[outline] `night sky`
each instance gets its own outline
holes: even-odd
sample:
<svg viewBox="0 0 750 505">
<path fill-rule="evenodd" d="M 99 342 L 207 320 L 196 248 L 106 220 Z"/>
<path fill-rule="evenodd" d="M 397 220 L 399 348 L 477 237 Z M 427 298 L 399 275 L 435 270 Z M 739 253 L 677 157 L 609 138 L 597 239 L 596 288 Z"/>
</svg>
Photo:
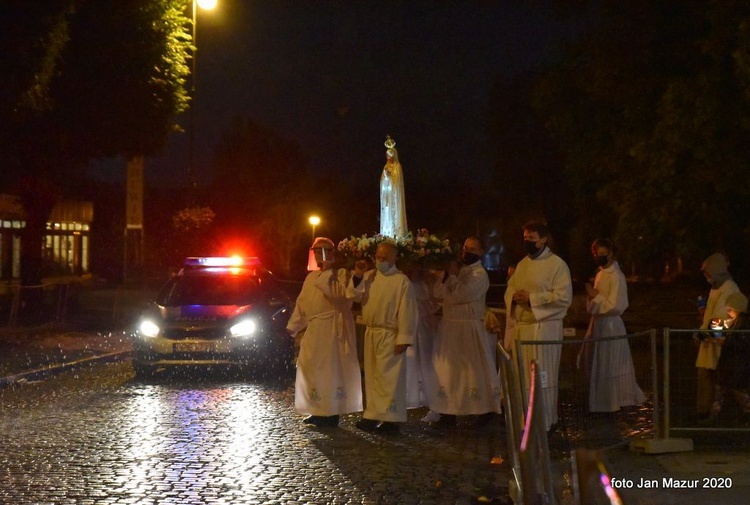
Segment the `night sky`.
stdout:
<svg viewBox="0 0 750 505">
<path fill-rule="evenodd" d="M 285 137 L 299 142 L 309 158 L 309 167 L 318 174 L 346 174 L 371 180 L 375 192 L 385 157 L 383 142 L 387 133 L 395 137 L 408 187 L 437 172 L 456 171 L 482 179 L 492 163 L 486 145 L 486 115 L 489 90 L 500 76 L 513 76 L 551 59 L 558 50 L 571 21 L 561 19 L 547 1 L 448 2 L 436 1 L 276 1 L 220 0 L 215 11 L 200 11 L 198 20 L 195 113 L 196 127 L 196 170 L 200 183 L 208 182 L 212 150 L 233 116 L 246 116 Z M 179 186 L 185 184 L 188 162 L 188 134 L 174 134 L 162 157 L 147 159 L 147 182 L 159 186 Z M 98 163 L 93 172 L 111 171 L 119 180 L 125 169 L 112 171 L 112 163 Z M 187 113 L 181 122 L 187 129 Z"/>
</svg>

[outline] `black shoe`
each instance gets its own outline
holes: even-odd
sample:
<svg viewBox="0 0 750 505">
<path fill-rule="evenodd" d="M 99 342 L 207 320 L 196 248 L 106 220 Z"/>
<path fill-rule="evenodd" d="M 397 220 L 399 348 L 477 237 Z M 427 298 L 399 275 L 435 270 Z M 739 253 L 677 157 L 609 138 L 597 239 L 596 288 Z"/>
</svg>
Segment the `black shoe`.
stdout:
<svg viewBox="0 0 750 505">
<path fill-rule="evenodd" d="M 483 427 L 490 423 L 493 419 L 496 413 L 493 412 L 488 412 L 477 416 L 473 423 L 473 427 Z"/>
<path fill-rule="evenodd" d="M 398 424 L 394 422 L 390 422 L 384 421 L 378 426 L 374 429 L 374 432 L 382 434 L 399 434 L 400 428 Z"/>
<path fill-rule="evenodd" d="M 323 417 L 318 425 L 319 426 L 329 427 L 333 427 L 338 426 L 339 422 L 339 415 L 335 415 L 331 416 Z"/>
<path fill-rule="evenodd" d="M 380 421 L 364 418 L 355 424 L 355 427 L 359 429 L 364 431 L 373 432 L 377 428 L 380 423 Z"/>
<path fill-rule="evenodd" d="M 339 418 L 338 414 L 333 416 L 310 416 L 302 421 L 303 423 L 313 425 L 319 427 L 327 427 L 338 426 Z"/>
<path fill-rule="evenodd" d="M 441 428 L 454 428 L 457 423 L 457 419 L 456 415 L 444 414 L 440 413 L 440 419 L 434 423 L 433 422 L 434 426 Z"/>
</svg>

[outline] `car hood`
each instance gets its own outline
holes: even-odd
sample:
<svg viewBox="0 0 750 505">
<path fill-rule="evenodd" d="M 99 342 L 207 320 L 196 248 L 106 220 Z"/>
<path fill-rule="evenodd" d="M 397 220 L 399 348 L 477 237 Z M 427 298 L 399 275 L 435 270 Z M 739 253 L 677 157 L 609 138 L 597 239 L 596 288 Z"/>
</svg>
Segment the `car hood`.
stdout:
<svg viewBox="0 0 750 505">
<path fill-rule="evenodd" d="M 182 323 L 205 324 L 218 323 L 228 321 L 248 312 L 253 308 L 253 305 L 240 306 L 234 305 L 227 306 L 185 305 L 187 306 L 165 307 L 159 307 L 159 311 L 163 320 L 169 323 Z"/>
</svg>

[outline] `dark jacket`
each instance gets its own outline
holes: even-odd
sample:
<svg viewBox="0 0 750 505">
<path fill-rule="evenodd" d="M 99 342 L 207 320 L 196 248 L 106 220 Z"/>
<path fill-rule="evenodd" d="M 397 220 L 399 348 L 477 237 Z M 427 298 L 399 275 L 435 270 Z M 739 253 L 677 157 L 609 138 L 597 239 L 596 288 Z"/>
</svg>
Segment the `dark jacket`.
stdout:
<svg viewBox="0 0 750 505">
<path fill-rule="evenodd" d="M 728 331 L 724 333 L 726 340 L 722 346 L 721 355 L 717 368 L 721 383 L 727 389 L 747 389 L 750 385 L 750 315 L 746 313 L 740 313 Z"/>
</svg>

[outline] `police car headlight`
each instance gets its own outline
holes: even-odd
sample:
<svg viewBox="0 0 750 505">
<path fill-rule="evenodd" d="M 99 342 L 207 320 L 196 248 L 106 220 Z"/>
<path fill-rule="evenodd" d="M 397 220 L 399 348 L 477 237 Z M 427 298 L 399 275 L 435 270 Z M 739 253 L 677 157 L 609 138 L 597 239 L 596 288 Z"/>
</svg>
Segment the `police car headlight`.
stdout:
<svg viewBox="0 0 750 505">
<path fill-rule="evenodd" d="M 230 329 L 230 334 L 235 337 L 247 337 L 252 335 L 256 333 L 257 329 L 257 325 L 255 321 L 251 319 L 245 319 L 232 326 Z"/>
<path fill-rule="evenodd" d="M 159 326 L 150 320 L 142 320 L 139 326 L 139 333 L 143 336 L 152 338 L 157 336 L 159 334 L 160 330 Z"/>
</svg>

